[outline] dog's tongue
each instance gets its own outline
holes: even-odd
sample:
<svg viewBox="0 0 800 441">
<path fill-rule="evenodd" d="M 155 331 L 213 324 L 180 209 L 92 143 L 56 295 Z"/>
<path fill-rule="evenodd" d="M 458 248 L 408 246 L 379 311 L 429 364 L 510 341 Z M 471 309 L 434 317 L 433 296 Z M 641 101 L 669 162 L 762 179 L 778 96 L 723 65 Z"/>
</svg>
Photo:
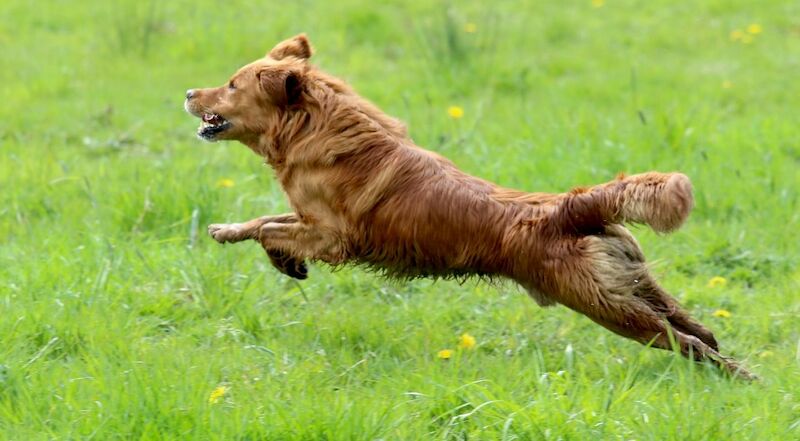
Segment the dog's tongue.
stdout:
<svg viewBox="0 0 800 441">
<path fill-rule="evenodd" d="M 209 123 L 215 120 L 217 115 L 213 114 L 204 113 L 202 117 L 203 121 Z"/>
</svg>

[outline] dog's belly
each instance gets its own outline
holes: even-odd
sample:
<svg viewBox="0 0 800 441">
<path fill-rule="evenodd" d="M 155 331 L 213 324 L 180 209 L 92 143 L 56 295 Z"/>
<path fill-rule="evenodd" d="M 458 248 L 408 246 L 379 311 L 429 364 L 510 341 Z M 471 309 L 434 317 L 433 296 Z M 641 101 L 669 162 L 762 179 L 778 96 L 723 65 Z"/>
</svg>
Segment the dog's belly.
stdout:
<svg viewBox="0 0 800 441">
<path fill-rule="evenodd" d="M 379 213 L 366 228 L 365 241 L 356 245 L 355 253 L 359 261 L 380 268 L 389 274 L 407 277 L 435 276 L 440 277 L 458 277 L 472 275 L 507 275 L 507 264 L 503 245 L 504 227 L 497 220 L 498 215 L 488 210 L 466 210 L 462 213 L 434 208 L 430 211 L 398 210 L 385 215 Z"/>
<path fill-rule="evenodd" d="M 553 299 L 541 291 L 531 284 L 522 284 L 523 287 L 527 292 L 532 299 L 541 307 L 550 307 L 558 303 Z"/>
</svg>

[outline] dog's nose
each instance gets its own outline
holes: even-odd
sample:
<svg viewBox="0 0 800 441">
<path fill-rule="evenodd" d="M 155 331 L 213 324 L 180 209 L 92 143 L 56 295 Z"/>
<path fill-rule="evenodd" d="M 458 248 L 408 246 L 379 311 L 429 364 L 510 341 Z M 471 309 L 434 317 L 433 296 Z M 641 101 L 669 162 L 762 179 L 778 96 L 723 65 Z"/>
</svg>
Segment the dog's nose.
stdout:
<svg viewBox="0 0 800 441">
<path fill-rule="evenodd" d="M 193 89 L 188 89 L 186 93 L 186 98 L 187 100 L 192 98 L 195 94 L 195 90 Z"/>
</svg>

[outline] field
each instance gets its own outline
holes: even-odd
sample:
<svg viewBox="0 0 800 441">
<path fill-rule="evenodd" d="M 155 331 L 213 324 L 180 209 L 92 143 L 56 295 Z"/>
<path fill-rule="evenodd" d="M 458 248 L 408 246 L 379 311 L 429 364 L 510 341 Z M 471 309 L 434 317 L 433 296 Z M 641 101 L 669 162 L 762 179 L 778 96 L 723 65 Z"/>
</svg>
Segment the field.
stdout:
<svg viewBox="0 0 800 441">
<path fill-rule="evenodd" d="M 0 392 L 0 440 L 92 439 L 101 440 L 423 440 L 591 440 L 779 440 L 800 439 L 800 130 L 800 2 L 703 0 L 694 2 L 614 0 L 491 2 L 387 1 L 212 2 L 208 1 L 30 2 L 11 0 L 0 6 Z M 357 267 L 337 271 L 313 264 L 309 280 L 298 283 L 277 273 L 256 244 L 220 246 L 204 233 L 208 223 L 243 220 L 289 209 L 269 167 L 243 146 L 230 143 L 206 144 L 194 137 L 198 121 L 182 111 L 185 89 L 221 85 L 237 67 L 265 54 L 275 43 L 305 31 L 317 50 L 312 62 L 345 79 L 385 111 L 406 121 L 415 142 L 451 158 L 464 170 L 512 188 L 553 192 L 609 180 L 619 172 L 682 170 L 693 179 L 697 205 L 685 228 L 668 236 L 633 227 L 661 283 L 716 333 L 724 352 L 740 359 L 762 379 L 750 384 L 728 378 L 714 368 L 622 339 L 563 307 L 540 309 L 517 286 L 441 281 L 388 282 Z"/>
</svg>

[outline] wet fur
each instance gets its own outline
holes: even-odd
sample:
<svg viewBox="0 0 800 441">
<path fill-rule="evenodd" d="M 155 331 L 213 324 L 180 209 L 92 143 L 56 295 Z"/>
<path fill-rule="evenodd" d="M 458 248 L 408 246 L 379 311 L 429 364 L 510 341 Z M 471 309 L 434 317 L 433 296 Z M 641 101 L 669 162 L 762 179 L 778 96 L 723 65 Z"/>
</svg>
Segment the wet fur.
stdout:
<svg viewBox="0 0 800 441">
<path fill-rule="evenodd" d="M 638 243 L 623 223 L 643 223 L 662 233 L 674 230 L 685 221 L 693 205 L 690 180 L 680 173 L 649 173 L 619 177 L 608 183 L 559 194 L 531 193 L 503 188 L 460 171 L 451 161 L 415 145 L 406 133 L 405 126 L 359 96 L 344 83 L 307 63 L 312 51 L 305 35 L 281 43 L 265 57 L 239 70 L 231 79 L 239 85 L 234 92 L 224 87 L 198 90 L 196 97 L 187 102 L 187 109 L 196 115 L 205 110 L 220 113 L 235 126 L 221 138 L 239 140 L 268 161 L 295 211 L 286 215 L 266 216 L 241 224 L 215 224 L 208 229 L 218 242 L 259 241 L 279 270 L 295 277 L 306 278 L 305 259 L 320 261 L 333 265 L 363 264 L 395 277 L 466 277 L 472 275 L 510 279 L 524 287 L 539 305 L 561 304 L 582 314 L 615 333 L 660 348 L 678 347 L 684 355 L 712 360 L 734 375 L 751 378 L 736 362 L 718 354 L 718 343 L 710 331 L 694 319 L 652 278 Z"/>
</svg>

